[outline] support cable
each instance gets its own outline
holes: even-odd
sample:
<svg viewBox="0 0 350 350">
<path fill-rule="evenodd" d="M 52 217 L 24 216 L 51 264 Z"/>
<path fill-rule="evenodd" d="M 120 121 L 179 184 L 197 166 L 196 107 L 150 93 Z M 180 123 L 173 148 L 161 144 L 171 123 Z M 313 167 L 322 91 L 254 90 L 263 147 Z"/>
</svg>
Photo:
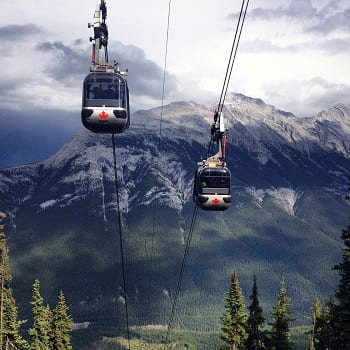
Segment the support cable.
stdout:
<svg viewBox="0 0 350 350">
<path fill-rule="evenodd" d="M 160 116 L 159 127 L 158 150 L 158 154 L 161 159 L 162 132 L 162 128 L 163 116 L 164 106 L 165 90 L 166 80 L 167 62 L 168 52 L 169 34 L 170 28 L 171 8 L 171 4 L 172 0 L 169 0 L 168 5 L 167 23 L 166 30 L 166 34 L 164 54 L 163 78 L 162 82 L 161 105 Z M 154 264 L 155 259 L 154 252 L 155 230 L 156 222 L 156 204 L 154 200 L 152 205 L 153 209 L 152 229 L 151 244 L 151 249 L 152 259 L 151 263 Z M 152 285 L 152 279 L 153 277 L 151 273 L 149 280 L 150 285 Z M 162 163 L 162 160 L 159 161 Z"/>
<path fill-rule="evenodd" d="M 167 63 L 168 48 L 169 36 L 170 21 L 171 13 L 171 4 L 172 0 L 169 0 L 168 7 L 167 27 L 166 34 L 165 52 L 164 57 L 163 81 L 162 86 L 161 110 L 160 115 L 160 132 L 159 143 L 161 142 L 162 132 L 162 126 L 163 110 L 164 106 L 165 86 L 166 77 Z"/>
<path fill-rule="evenodd" d="M 233 67 L 237 53 L 242 31 L 249 3 L 249 0 L 242 0 L 242 3 L 237 24 L 236 26 L 235 33 L 230 53 L 229 60 L 227 66 L 224 80 L 219 101 L 217 109 L 215 113 L 214 120 L 215 124 L 216 122 L 220 123 L 220 117 L 222 112 L 226 97 L 228 88 L 232 73 Z M 208 146 L 207 155 L 208 159 L 212 153 L 213 149 L 213 140 L 212 136 Z"/>
<path fill-rule="evenodd" d="M 189 251 L 192 239 L 195 224 L 198 210 L 196 205 L 193 213 L 188 235 L 182 261 L 179 275 L 178 279 L 177 286 L 172 305 L 171 312 L 168 323 L 167 328 L 167 332 L 165 342 L 165 349 L 168 349 L 170 342 L 170 333 L 173 327 L 174 319 L 178 301 L 179 296 L 182 284 L 185 268 L 189 254 Z"/>
<path fill-rule="evenodd" d="M 242 0 L 242 3 L 234 37 L 230 54 L 229 61 L 227 67 L 224 81 L 217 110 L 219 113 L 219 118 L 222 111 L 226 96 L 227 91 L 231 76 L 233 67 L 237 53 L 239 43 L 244 23 L 248 6 L 249 5 L 249 1 Z"/>
<path fill-rule="evenodd" d="M 233 66 L 235 60 L 242 31 L 245 19 L 249 1 L 242 0 L 242 4 L 237 25 L 228 63 L 222 90 L 217 110 L 215 114 L 214 119 L 215 123 L 220 121 L 220 115 L 222 111 L 226 96 L 228 87 L 232 72 Z M 173 327 L 174 319 L 181 287 L 186 264 L 188 258 L 192 237 L 197 215 L 198 207 L 199 206 L 195 206 L 185 248 L 180 271 L 176 290 L 169 319 L 167 333 L 165 343 L 165 349 L 168 349 L 170 344 L 170 332 Z M 213 146 L 213 136 L 208 148 L 208 158 Z M 165 78 L 165 70 L 164 72 L 164 80 Z M 164 84 L 163 87 L 164 90 Z"/>
<path fill-rule="evenodd" d="M 219 113 L 219 118 L 222 111 L 226 97 L 227 92 L 233 68 L 233 67 L 237 53 L 240 40 L 244 23 L 249 3 L 249 0 L 247 0 L 242 18 L 242 9 L 241 10 L 240 17 L 241 21 L 239 21 L 237 25 L 236 34 L 239 27 L 239 32 L 237 40 L 235 47 L 231 65 L 227 81 L 225 90 L 220 109 L 218 109 Z M 244 0 L 242 3 L 242 7 L 243 9 L 244 4 Z"/>
<path fill-rule="evenodd" d="M 128 343 L 128 350 L 131 350 L 130 337 L 129 321 L 128 304 L 128 298 L 126 284 L 125 260 L 124 255 L 124 249 L 122 229 L 122 220 L 120 206 L 119 188 L 118 181 L 117 167 L 116 156 L 116 149 L 115 134 L 112 134 L 113 156 L 114 167 L 115 183 L 115 188 L 117 204 L 118 219 L 119 231 L 119 238 L 122 269 L 123 291 L 125 303 L 125 311 L 126 327 Z"/>
<path fill-rule="evenodd" d="M 159 131 L 158 148 L 158 152 L 160 155 L 162 136 L 162 131 L 163 111 L 164 107 L 165 85 L 166 80 L 167 58 L 168 53 L 169 31 L 170 26 L 171 6 L 171 1 L 173 0 L 169 0 L 168 7 L 167 25 L 166 36 L 165 49 L 164 60 L 163 77 L 162 88 L 161 107 L 160 116 Z M 153 241 L 155 230 L 155 204 L 153 204 L 153 221 L 152 225 L 153 227 L 152 248 L 153 246 Z"/>
</svg>

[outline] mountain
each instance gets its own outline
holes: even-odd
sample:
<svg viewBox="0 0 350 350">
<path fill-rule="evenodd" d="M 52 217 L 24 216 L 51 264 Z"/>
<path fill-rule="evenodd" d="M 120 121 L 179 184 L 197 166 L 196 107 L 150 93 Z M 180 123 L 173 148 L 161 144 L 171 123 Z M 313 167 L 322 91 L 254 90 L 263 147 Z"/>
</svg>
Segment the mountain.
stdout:
<svg viewBox="0 0 350 350">
<path fill-rule="evenodd" d="M 0 129 L 0 169 L 43 160 L 55 153 L 66 142 L 81 129 L 80 120 L 80 116 L 76 117 L 75 113 L 51 111 L 38 111 L 28 110 L 24 112 L 2 109 L 0 112 L 0 122 L 2 126 Z"/>
<path fill-rule="evenodd" d="M 224 113 L 228 133 L 228 148 L 227 163 L 232 173 L 232 207 L 224 212 L 198 212 L 177 311 L 176 324 L 196 330 L 218 329 L 231 271 L 236 270 L 248 304 L 254 275 L 257 276 L 260 298 L 268 318 L 275 300 L 281 278 L 286 277 L 288 295 L 292 298 L 294 314 L 302 324 L 315 296 L 327 297 L 336 289 L 337 277 L 331 266 L 340 261 L 342 243 L 340 239 L 341 229 L 347 226 L 349 207 L 344 198 L 350 173 L 350 107 L 340 104 L 322 112 L 312 118 L 301 119 L 256 99 L 239 94 L 232 94 L 227 97 Z M 116 213 L 116 201 L 111 136 L 83 132 L 75 136 L 56 153 L 44 161 L 0 170 L 0 209 L 7 213 L 7 228 L 14 279 L 14 289 L 23 314 L 29 314 L 32 282 L 38 277 L 41 281 L 43 295 L 53 304 L 60 288 L 66 294 L 75 322 L 85 321 L 123 326 L 124 318 L 118 219 Z M 116 136 L 117 149 L 116 153 L 123 237 L 126 255 L 126 275 L 131 325 L 166 324 L 175 290 L 185 244 L 194 209 L 192 198 L 193 175 L 199 160 L 206 155 L 214 108 L 190 102 L 174 102 L 164 107 L 161 124 L 159 108 L 133 113 L 130 130 Z"/>
</svg>

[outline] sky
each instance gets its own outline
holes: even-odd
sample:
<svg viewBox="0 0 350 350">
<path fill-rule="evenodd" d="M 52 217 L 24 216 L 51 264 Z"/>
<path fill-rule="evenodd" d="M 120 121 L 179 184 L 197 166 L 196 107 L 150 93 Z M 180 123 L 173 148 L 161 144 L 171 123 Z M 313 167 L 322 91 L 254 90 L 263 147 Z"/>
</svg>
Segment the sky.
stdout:
<svg viewBox="0 0 350 350">
<path fill-rule="evenodd" d="M 249 6 L 228 91 L 235 92 L 262 99 L 267 103 L 294 114 L 299 117 L 312 117 L 323 109 L 329 108 L 338 103 L 350 104 L 350 0 L 250 0 Z M 7 111 L 37 111 L 45 115 L 42 111 L 70 112 L 80 114 L 82 81 L 89 71 L 91 46 L 89 39 L 93 32 L 86 24 L 93 21 L 93 16 L 98 0 L 10 0 L 1 4 L 2 20 L 0 27 L 0 63 L 2 68 L 0 82 L 0 115 Z M 171 0 L 164 103 L 182 100 L 211 105 L 218 103 L 242 1 L 220 0 L 216 2 L 205 0 Z M 110 61 L 117 60 L 123 69 L 128 69 L 131 107 L 133 111 L 161 106 L 164 60 L 169 0 L 131 0 L 125 1 L 107 0 Z"/>
</svg>

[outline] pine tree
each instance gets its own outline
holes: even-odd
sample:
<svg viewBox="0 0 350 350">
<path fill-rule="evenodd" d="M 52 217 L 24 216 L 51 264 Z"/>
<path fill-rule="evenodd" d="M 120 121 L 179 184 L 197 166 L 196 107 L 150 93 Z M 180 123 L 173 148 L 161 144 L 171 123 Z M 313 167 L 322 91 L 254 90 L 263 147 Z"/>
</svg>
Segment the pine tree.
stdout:
<svg viewBox="0 0 350 350">
<path fill-rule="evenodd" d="M 334 301 L 331 297 L 327 302 L 323 308 L 321 307 L 320 313 L 316 312 L 315 326 L 314 333 L 314 344 L 315 350 L 337 350 L 339 349 L 337 341 L 335 322 L 334 314 L 336 306 Z"/>
<path fill-rule="evenodd" d="M 33 313 L 33 323 L 32 327 L 28 331 L 32 339 L 30 350 L 53 350 L 52 344 L 53 334 L 52 326 L 53 320 L 53 315 L 51 310 L 49 306 L 44 306 L 43 302 L 43 298 L 40 293 L 40 282 L 37 278 L 33 285 L 32 309 Z"/>
<path fill-rule="evenodd" d="M 28 344 L 24 338 L 20 334 L 20 328 L 25 321 L 18 321 L 17 307 L 10 285 L 12 278 L 9 268 L 9 260 L 8 249 L 6 243 L 6 236 L 4 232 L 4 227 L 1 222 L 5 215 L 0 212 L 0 272 L 1 276 L 0 291 L 0 350 L 10 347 L 8 346 L 24 349 L 28 349 Z"/>
<path fill-rule="evenodd" d="M 311 307 L 311 316 L 310 318 L 312 322 L 312 325 L 310 331 L 306 333 L 309 334 L 308 350 L 316 350 L 315 344 L 319 343 L 318 342 L 317 335 L 319 331 L 320 322 L 322 313 L 322 307 L 320 299 L 317 296 L 314 301 Z"/>
<path fill-rule="evenodd" d="M 63 292 L 61 291 L 58 298 L 58 302 L 56 308 L 54 309 L 53 328 L 54 336 L 53 341 L 53 345 L 55 350 L 72 350 L 70 335 L 72 328 L 73 323 L 72 318 L 68 313 L 68 309 Z"/>
<path fill-rule="evenodd" d="M 339 271 L 340 279 L 338 289 L 335 294 L 338 301 L 334 316 L 336 320 L 336 327 L 338 342 L 337 347 L 338 345 L 339 350 L 346 349 L 350 349 L 350 226 L 346 227 L 348 228 L 342 231 L 342 235 L 341 237 L 344 243 L 345 247 L 342 251 L 342 261 L 333 268 Z M 346 200 L 350 201 L 350 196 L 346 196 Z M 349 193 L 350 191 L 350 182 L 349 184 Z"/>
<path fill-rule="evenodd" d="M 272 350 L 289 350 L 293 348 L 289 326 L 293 320 L 291 317 L 291 299 L 287 296 L 286 291 L 285 279 L 282 279 L 276 307 L 273 307 L 274 311 L 271 316 L 273 321 L 270 325 L 272 326 L 270 333 L 269 340 L 269 344 L 268 348 Z"/>
<path fill-rule="evenodd" d="M 258 350 L 265 349 L 265 332 L 261 330 L 262 327 L 265 321 L 263 314 L 263 310 L 259 303 L 256 276 L 254 276 L 253 280 L 253 284 L 252 293 L 250 297 L 251 303 L 249 307 L 249 314 L 247 322 L 247 331 L 248 335 L 246 343 L 246 350 Z"/>
<path fill-rule="evenodd" d="M 246 326 L 247 316 L 245 312 L 245 304 L 243 296 L 236 273 L 234 271 L 231 276 L 231 280 L 230 287 L 225 299 L 225 312 L 222 318 L 222 333 L 220 337 L 224 343 L 220 349 L 223 350 L 236 350 L 245 349 L 244 345 L 247 337 Z"/>
</svg>

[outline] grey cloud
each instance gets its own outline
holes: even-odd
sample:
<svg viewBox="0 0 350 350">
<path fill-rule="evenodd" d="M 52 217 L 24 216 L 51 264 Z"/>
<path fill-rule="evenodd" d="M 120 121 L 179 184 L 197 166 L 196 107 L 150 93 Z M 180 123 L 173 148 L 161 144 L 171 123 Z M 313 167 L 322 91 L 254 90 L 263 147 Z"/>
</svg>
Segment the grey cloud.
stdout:
<svg viewBox="0 0 350 350">
<path fill-rule="evenodd" d="M 348 39 L 332 39 L 326 40 L 321 44 L 317 46 L 318 49 L 332 55 L 342 54 L 346 53 L 349 54 L 350 52 L 350 38 L 346 38 Z"/>
<path fill-rule="evenodd" d="M 51 62 L 45 69 L 46 74 L 58 81 L 68 84 L 75 78 L 80 78 L 89 70 L 87 69 L 89 62 L 87 51 L 81 50 L 77 47 L 77 41 L 70 47 L 61 43 L 63 42 L 45 42 L 37 46 L 35 49 L 51 56 Z"/>
<path fill-rule="evenodd" d="M 24 25 L 9 25 L 1 27 L 0 28 L 0 40 L 8 41 L 12 41 L 21 40 L 25 37 L 28 37 L 37 34 L 43 33 L 43 30 L 41 28 L 34 24 L 26 24 Z"/>
<path fill-rule="evenodd" d="M 128 81 L 133 94 L 143 96 L 147 96 L 158 99 L 161 98 L 163 77 L 163 68 L 162 68 L 154 62 L 148 59 L 142 49 L 133 45 L 124 45 L 120 42 L 116 42 L 112 50 L 109 54 L 109 58 L 113 59 L 115 56 L 120 63 L 121 69 L 128 68 L 129 70 L 129 74 Z M 166 91 L 171 92 L 177 91 L 177 83 L 176 79 L 173 75 L 167 74 L 166 77 Z"/>
<path fill-rule="evenodd" d="M 309 117 L 315 115 L 323 109 L 341 103 L 350 104 L 350 85 L 331 82 L 319 77 L 314 77 L 314 78 L 300 82 L 290 82 L 287 84 L 270 84 L 265 86 L 265 98 L 272 101 L 277 100 L 277 104 L 286 110 L 291 110 L 296 115 L 300 117 Z M 303 93 L 299 93 L 299 91 L 303 90 Z"/>
<path fill-rule="evenodd" d="M 341 102 L 349 104 L 350 102 L 350 86 L 345 84 L 340 84 L 329 82 L 321 78 L 312 78 L 308 83 L 308 85 L 313 86 L 317 86 L 321 88 L 324 92 L 313 97 L 309 99 L 309 105 L 316 108 L 316 107 L 320 109 L 320 105 L 323 108 L 331 106 Z"/>
<path fill-rule="evenodd" d="M 248 12 L 247 16 L 251 19 L 266 20 L 277 19 L 281 17 L 286 17 L 300 20 L 302 18 L 309 18 L 314 16 L 317 14 L 317 10 L 312 4 L 310 0 L 291 0 L 288 6 L 280 6 L 276 8 L 255 8 Z M 228 15 L 228 19 L 238 19 L 239 13 Z"/>
<path fill-rule="evenodd" d="M 285 9 L 285 11 L 282 10 L 282 15 L 284 15 L 291 18 L 309 18 L 314 16 L 317 15 L 317 8 L 313 7 L 310 0 L 294 0 L 292 1 L 291 1 L 289 6 Z"/>
<path fill-rule="evenodd" d="M 276 20 L 280 18 L 285 18 L 300 23 L 302 31 L 307 32 L 314 32 L 327 34 L 336 30 L 341 30 L 350 31 L 350 23 L 349 19 L 350 13 L 350 7 L 344 8 L 344 5 L 339 1 L 333 0 L 328 2 L 325 6 L 318 8 L 313 5 L 310 0 L 291 0 L 287 6 L 281 6 L 274 8 L 255 8 L 248 12 L 247 17 L 252 20 Z M 228 19 L 233 20 L 237 20 L 239 13 L 228 15 Z"/>
<path fill-rule="evenodd" d="M 350 8 L 347 9 L 343 11 L 322 19 L 316 24 L 308 28 L 308 31 L 313 32 L 315 32 L 327 34 L 336 30 L 342 30 L 349 31 L 350 29 L 350 23 L 349 19 L 350 13 Z"/>
<path fill-rule="evenodd" d="M 289 53 L 291 54 L 300 52 L 304 52 L 307 50 L 317 50 L 330 55 L 335 55 L 339 54 L 350 53 L 350 38 L 346 38 L 342 39 L 324 39 L 321 41 L 306 41 L 302 43 L 290 45 L 279 45 L 275 44 L 268 40 L 257 39 L 253 41 L 246 41 L 242 42 L 240 47 L 242 51 L 251 52 L 262 52 Z"/>
<path fill-rule="evenodd" d="M 257 40 L 249 41 L 245 41 L 240 44 L 240 49 L 247 52 L 281 52 L 279 53 L 288 52 L 294 52 L 298 49 L 300 49 L 295 45 L 287 45 L 285 46 L 277 45 L 268 40 L 267 40 L 255 39 Z"/>
<path fill-rule="evenodd" d="M 132 95 L 144 96 L 159 99 L 162 91 L 163 69 L 154 62 L 148 59 L 142 49 L 133 45 L 124 45 L 119 42 L 110 42 L 108 55 L 111 64 L 114 60 L 120 63 L 121 70 L 129 69 L 128 81 Z M 84 75 L 89 72 L 90 62 L 90 49 L 81 50 L 78 45 L 67 46 L 61 42 L 46 42 L 37 46 L 37 50 L 49 55 L 53 58 L 51 64 L 47 67 L 45 72 L 52 78 L 68 85 L 72 83 L 75 79 L 83 79 Z M 177 87 L 177 82 L 174 76 L 167 74 L 166 79 L 167 88 L 166 91 L 176 91 Z M 76 41 L 75 44 L 80 44 L 80 41 Z"/>
<path fill-rule="evenodd" d="M 343 0 L 329 0 L 329 2 L 322 7 L 319 11 L 319 15 L 322 17 L 327 17 L 339 12 L 343 11 Z"/>
</svg>

